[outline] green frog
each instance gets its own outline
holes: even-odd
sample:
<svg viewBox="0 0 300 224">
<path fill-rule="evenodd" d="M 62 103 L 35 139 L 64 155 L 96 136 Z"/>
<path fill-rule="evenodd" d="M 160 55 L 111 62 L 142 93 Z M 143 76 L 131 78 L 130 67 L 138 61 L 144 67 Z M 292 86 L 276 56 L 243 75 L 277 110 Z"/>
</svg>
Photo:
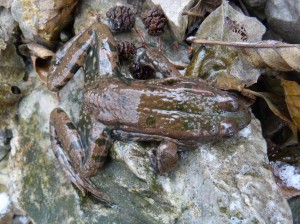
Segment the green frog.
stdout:
<svg viewBox="0 0 300 224">
<path fill-rule="evenodd" d="M 50 115 L 50 132 L 52 148 L 57 159 L 71 181 L 83 192 L 87 191 L 91 193 L 97 198 L 107 203 L 111 203 L 110 199 L 99 191 L 88 181 L 88 177 L 95 175 L 103 165 L 114 140 L 153 141 L 159 142 L 158 147 L 150 152 L 150 160 L 153 166 L 160 174 L 175 169 L 178 159 L 178 150 L 194 148 L 201 143 L 212 140 L 230 136 L 247 126 L 251 119 L 251 115 L 246 105 L 231 93 L 209 86 L 202 80 L 198 78 L 191 79 L 177 74 L 172 76 L 171 72 L 175 69 L 172 64 L 167 61 L 156 63 L 156 69 L 163 73 L 164 79 L 137 80 L 126 78 L 120 74 L 116 43 L 108 27 L 100 22 L 96 22 L 68 43 L 62 50 L 58 51 L 53 63 L 48 79 L 48 88 L 52 91 L 59 91 L 72 77 L 80 67 L 84 67 L 85 77 L 85 84 L 83 92 L 83 104 L 80 114 L 80 128 L 76 128 L 67 114 L 62 108 L 55 108 Z M 149 52 L 143 56 L 146 61 L 148 57 L 155 61 L 155 57 Z M 107 128 L 100 128 L 100 124 L 104 124 Z"/>
</svg>

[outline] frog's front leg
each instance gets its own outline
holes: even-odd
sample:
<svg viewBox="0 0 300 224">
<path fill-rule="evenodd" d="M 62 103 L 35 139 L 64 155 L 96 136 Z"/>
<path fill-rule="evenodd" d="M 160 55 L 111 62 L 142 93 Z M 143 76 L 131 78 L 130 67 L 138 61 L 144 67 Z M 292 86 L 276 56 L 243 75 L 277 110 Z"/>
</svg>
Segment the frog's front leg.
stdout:
<svg viewBox="0 0 300 224">
<path fill-rule="evenodd" d="M 110 138 L 104 134 L 101 134 L 95 141 L 95 142 L 87 152 L 84 150 L 78 131 L 66 113 L 62 109 L 56 108 L 51 112 L 50 119 L 50 135 L 52 148 L 57 159 L 70 180 L 74 184 L 83 192 L 88 191 L 97 198 L 111 205 L 110 199 L 106 196 L 98 191 L 86 178 L 95 175 L 100 167 L 102 167 L 107 156 L 108 151 L 112 144 Z"/>
<path fill-rule="evenodd" d="M 156 150 L 152 150 L 150 154 L 150 159 L 153 166 L 160 174 L 163 173 L 167 172 L 174 169 L 177 165 L 178 161 L 178 148 L 176 144 L 170 141 L 162 141 Z"/>
</svg>

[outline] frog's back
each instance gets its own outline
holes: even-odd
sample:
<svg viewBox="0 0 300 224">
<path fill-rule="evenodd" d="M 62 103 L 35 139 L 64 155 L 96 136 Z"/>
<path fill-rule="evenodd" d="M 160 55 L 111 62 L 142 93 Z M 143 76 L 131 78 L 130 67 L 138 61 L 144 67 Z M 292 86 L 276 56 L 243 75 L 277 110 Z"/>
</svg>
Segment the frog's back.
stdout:
<svg viewBox="0 0 300 224">
<path fill-rule="evenodd" d="M 180 79 L 175 82 L 164 82 L 165 78 L 157 81 L 138 81 L 134 80 L 127 82 L 116 79 L 106 79 L 88 92 L 87 97 L 90 104 L 93 105 L 98 120 L 105 124 L 127 132 L 132 132 L 153 135 L 157 135 L 184 140 L 194 140 L 210 138 L 217 136 L 231 135 L 247 125 L 250 121 L 251 117 L 247 108 L 236 99 L 226 92 L 205 85 L 201 82 L 194 81 L 192 82 L 184 78 Z"/>
</svg>

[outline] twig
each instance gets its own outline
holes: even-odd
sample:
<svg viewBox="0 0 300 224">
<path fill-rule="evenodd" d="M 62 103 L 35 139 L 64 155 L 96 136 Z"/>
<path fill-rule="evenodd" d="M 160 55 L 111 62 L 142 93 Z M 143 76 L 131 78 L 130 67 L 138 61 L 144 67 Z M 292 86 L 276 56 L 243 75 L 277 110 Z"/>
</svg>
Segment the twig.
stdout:
<svg viewBox="0 0 300 224">
<path fill-rule="evenodd" d="M 147 48 L 149 48 L 148 45 L 147 45 L 145 40 L 141 32 L 138 28 L 134 27 L 134 28 L 136 32 L 139 36 L 141 40 L 142 44 L 142 47 Z"/>
<path fill-rule="evenodd" d="M 291 47 L 298 47 L 299 49 L 299 45 L 297 44 L 291 44 L 283 43 L 276 41 L 266 41 L 249 43 L 247 42 L 232 42 L 216 41 L 206 40 L 197 38 L 193 36 L 192 36 L 185 39 L 189 42 L 197 44 L 210 45 L 214 45 L 229 46 L 233 47 L 252 48 L 272 48 Z"/>
</svg>

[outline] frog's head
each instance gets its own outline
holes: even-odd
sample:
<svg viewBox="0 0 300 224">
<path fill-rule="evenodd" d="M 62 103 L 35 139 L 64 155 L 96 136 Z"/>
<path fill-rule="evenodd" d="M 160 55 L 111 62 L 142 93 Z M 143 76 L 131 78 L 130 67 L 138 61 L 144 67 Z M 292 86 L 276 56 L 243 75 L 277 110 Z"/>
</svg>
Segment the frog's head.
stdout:
<svg viewBox="0 0 300 224">
<path fill-rule="evenodd" d="M 234 109 L 229 109 L 231 110 L 224 111 L 222 116 L 223 118 L 223 122 L 221 122 L 221 126 L 223 126 L 222 131 L 225 137 L 230 136 L 231 136 L 238 131 L 246 127 L 251 121 L 251 114 L 249 110 L 249 103 L 244 99 L 236 94 L 228 92 L 229 97 L 233 98 Z"/>
</svg>

